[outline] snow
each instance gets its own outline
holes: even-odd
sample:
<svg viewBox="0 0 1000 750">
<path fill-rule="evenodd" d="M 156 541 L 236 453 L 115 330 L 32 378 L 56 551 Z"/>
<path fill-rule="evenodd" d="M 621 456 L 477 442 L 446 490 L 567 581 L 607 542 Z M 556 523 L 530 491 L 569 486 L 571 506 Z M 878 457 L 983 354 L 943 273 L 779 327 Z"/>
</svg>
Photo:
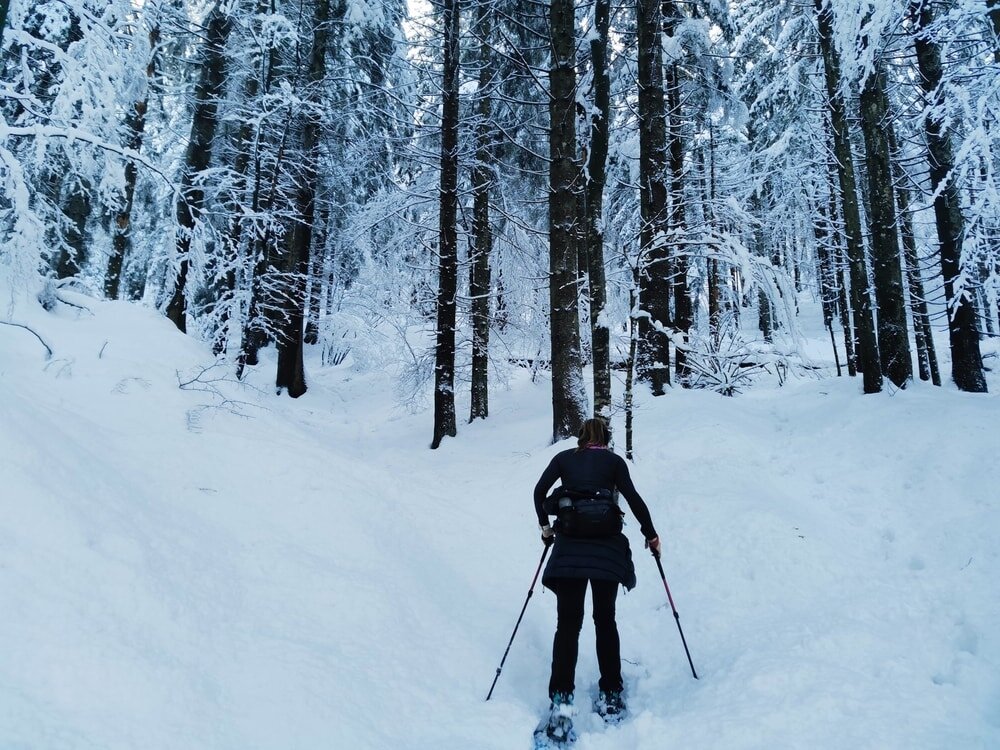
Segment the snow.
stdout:
<svg viewBox="0 0 1000 750">
<path fill-rule="evenodd" d="M 49 314 L 23 292 L 3 287 L 0 318 L 30 325 L 55 351 L 48 361 L 38 340 L 22 329 L 0 325 L 0 674 L 0 748 L 194 749 L 391 748 L 450 750 L 525 748 L 544 708 L 555 599 L 536 588 L 490 703 L 483 702 L 542 551 L 529 493 L 552 454 L 569 444 L 550 445 L 550 391 L 543 378 L 518 377 L 491 395 L 491 414 L 430 451 L 431 418 L 394 405 L 392 375 L 309 363 L 310 392 L 300 400 L 274 397 L 267 357 L 243 387 L 198 344 L 151 310 L 59 292 L 91 313 L 60 304 Z M 905 391 L 867 396 L 848 378 L 760 384 L 737 399 L 678 389 L 659 399 L 638 394 L 635 479 L 665 543 L 664 566 L 700 679 L 692 679 L 655 565 L 643 551 L 636 523 L 628 524 L 640 584 L 617 604 L 632 719 L 607 729 L 585 709 L 577 715 L 578 750 L 814 748 L 980 749 L 1000 747 L 1000 611 L 998 379 L 992 374 L 990 396 L 916 384 Z M 577 677 L 577 704 L 586 708 L 597 687 L 592 625 L 585 621 Z M 204 370 L 198 383 L 177 387 Z"/>
</svg>

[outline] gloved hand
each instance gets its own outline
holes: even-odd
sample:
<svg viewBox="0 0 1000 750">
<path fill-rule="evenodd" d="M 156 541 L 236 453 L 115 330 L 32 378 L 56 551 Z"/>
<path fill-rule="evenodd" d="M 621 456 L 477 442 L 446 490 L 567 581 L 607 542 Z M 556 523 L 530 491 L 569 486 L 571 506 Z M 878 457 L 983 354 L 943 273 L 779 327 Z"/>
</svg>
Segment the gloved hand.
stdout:
<svg viewBox="0 0 1000 750">
<path fill-rule="evenodd" d="M 541 528 L 541 539 L 545 547 L 547 547 L 553 544 L 555 533 L 550 525 L 546 525 Z"/>
<path fill-rule="evenodd" d="M 654 557 L 660 557 L 662 546 L 658 536 L 645 540 L 645 548 L 650 549 L 650 550 Z"/>
</svg>

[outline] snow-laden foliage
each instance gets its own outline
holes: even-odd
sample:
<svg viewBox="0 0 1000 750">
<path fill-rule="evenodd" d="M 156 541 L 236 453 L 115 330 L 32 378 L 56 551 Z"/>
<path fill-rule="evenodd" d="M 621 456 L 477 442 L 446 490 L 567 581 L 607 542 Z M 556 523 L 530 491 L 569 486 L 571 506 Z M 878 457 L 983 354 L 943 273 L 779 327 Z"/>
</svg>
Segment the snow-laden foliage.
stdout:
<svg viewBox="0 0 1000 750">
<path fill-rule="evenodd" d="M 90 261 L 100 265 L 101 256 L 90 257 L 88 214 L 115 208 L 122 199 L 125 160 L 139 155 L 131 153 L 124 139 L 121 107 L 146 85 L 142 74 L 149 51 L 142 31 L 154 3 L 135 10 L 127 1 L 93 2 L 82 0 L 34 3 L 15 0 L 9 6 L 8 27 L 3 32 L 0 111 L 0 262 L 15 268 L 18 278 L 31 278 L 40 264 L 50 264 L 61 276 L 79 273 Z"/>
<path fill-rule="evenodd" d="M 211 341 L 217 353 L 252 367 L 258 348 L 287 340 L 297 310 L 305 316 L 304 339 L 325 349 L 324 365 L 395 370 L 407 381 L 404 399 L 425 399 L 436 308 L 440 206 L 442 18 L 437 4 L 396 0 L 208 0 L 199 3 L 74 0 L 12 1 L 3 35 L 0 92 L 0 260 L 17 278 L 73 277 L 110 296 L 140 300 L 180 317 L 190 333 Z M 710 356 L 722 337 L 788 358 L 801 349 L 799 300 L 822 297 L 824 321 L 850 359 L 857 335 L 843 212 L 814 3 L 662 3 L 662 71 L 669 92 L 666 227 L 657 238 L 677 267 L 663 332 L 681 353 Z M 1000 76 L 995 8 L 983 0 L 932 3 L 932 24 L 918 28 L 913 3 L 851 0 L 832 3 L 833 39 L 840 66 L 837 84 L 846 104 L 862 225 L 872 215 L 857 97 L 874 73 L 887 70 L 889 107 L 899 145 L 893 161 L 911 202 L 899 225 L 914 236 L 916 275 L 931 318 L 940 330 L 946 321 L 924 122 L 940 122 L 951 141 L 964 228 L 956 299 L 973 299 L 982 334 L 998 332 L 1000 197 L 996 159 Z M 547 6 L 501 0 L 461 3 L 456 378 L 464 389 L 471 378 L 475 168 L 481 133 L 489 134 L 491 372 L 503 382 L 515 366 L 549 366 L 549 19 Z M 640 168 L 636 7 L 612 5 L 609 36 L 610 134 L 601 227 L 608 297 L 600 322 L 610 331 L 614 366 L 626 365 L 632 328 L 647 302 L 632 300 L 647 261 L 640 240 Z M 577 4 L 577 138 L 581 180 L 585 182 L 596 93 L 591 44 L 597 37 L 594 4 Z M 932 39 L 943 57 L 939 97 L 923 93 L 913 51 L 915 39 Z M 587 273 L 582 261 L 578 281 L 583 359 L 591 351 Z M 211 110 L 211 139 L 203 164 L 189 154 L 188 142 Z M 292 246 L 308 203 L 313 208 L 305 266 Z M 862 274 L 871 273 L 870 226 L 862 226 Z M 205 72 L 214 65 L 220 82 L 206 97 Z M 209 27 L 224 18 L 226 33 L 213 43 Z"/>
</svg>

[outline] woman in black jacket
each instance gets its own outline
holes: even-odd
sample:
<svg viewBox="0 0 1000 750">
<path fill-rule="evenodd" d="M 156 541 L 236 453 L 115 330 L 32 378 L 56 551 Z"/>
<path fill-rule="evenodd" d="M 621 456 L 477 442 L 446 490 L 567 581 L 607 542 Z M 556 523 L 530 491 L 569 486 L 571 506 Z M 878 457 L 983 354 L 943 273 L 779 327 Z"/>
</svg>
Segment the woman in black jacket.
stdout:
<svg viewBox="0 0 1000 750">
<path fill-rule="evenodd" d="M 567 712 L 559 710 L 560 705 L 572 704 L 579 633 L 583 622 L 586 588 L 589 580 L 592 592 L 597 654 L 600 672 L 599 695 L 596 708 L 607 720 L 616 721 L 625 710 L 620 660 L 620 644 L 615 618 L 615 603 L 618 586 L 623 585 L 629 590 L 635 586 L 636 580 L 628 539 L 619 530 L 606 537 L 582 538 L 565 533 L 558 520 L 553 530 L 543 504 L 548 491 L 557 480 L 561 480 L 561 488 L 577 496 L 609 497 L 616 491 L 622 493 L 639 524 L 647 546 L 658 554 L 661 546 L 647 506 L 634 487 L 625 461 L 609 449 L 610 431 L 603 419 L 590 419 L 585 422 L 580 432 L 577 448 L 561 452 L 552 459 L 534 488 L 534 504 L 545 545 L 555 544 L 541 581 L 557 595 L 557 627 L 554 639 L 549 693 L 554 717 L 567 719 L 546 730 L 551 739 L 563 739 L 570 728 Z"/>
</svg>

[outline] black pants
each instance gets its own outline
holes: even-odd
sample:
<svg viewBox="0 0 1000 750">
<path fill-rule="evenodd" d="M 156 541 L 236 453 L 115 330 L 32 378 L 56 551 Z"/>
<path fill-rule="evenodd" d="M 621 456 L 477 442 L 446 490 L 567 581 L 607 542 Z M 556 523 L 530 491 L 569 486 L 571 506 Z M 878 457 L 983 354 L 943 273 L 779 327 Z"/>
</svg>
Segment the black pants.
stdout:
<svg viewBox="0 0 1000 750">
<path fill-rule="evenodd" d="M 550 698 L 555 692 L 573 693 L 575 688 L 575 670 L 578 653 L 578 640 L 583 621 L 585 597 L 588 579 L 566 579 L 560 579 L 551 586 L 557 595 L 557 626 L 553 646 L 552 668 L 549 689 Z M 606 691 L 619 691 L 623 689 L 620 659 L 620 642 L 615 619 L 615 603 L 619 583 L 611 581 L 590 580 L 592 593 L 597 655 L 600 672 L 599 689 Z"/>
</svg>

